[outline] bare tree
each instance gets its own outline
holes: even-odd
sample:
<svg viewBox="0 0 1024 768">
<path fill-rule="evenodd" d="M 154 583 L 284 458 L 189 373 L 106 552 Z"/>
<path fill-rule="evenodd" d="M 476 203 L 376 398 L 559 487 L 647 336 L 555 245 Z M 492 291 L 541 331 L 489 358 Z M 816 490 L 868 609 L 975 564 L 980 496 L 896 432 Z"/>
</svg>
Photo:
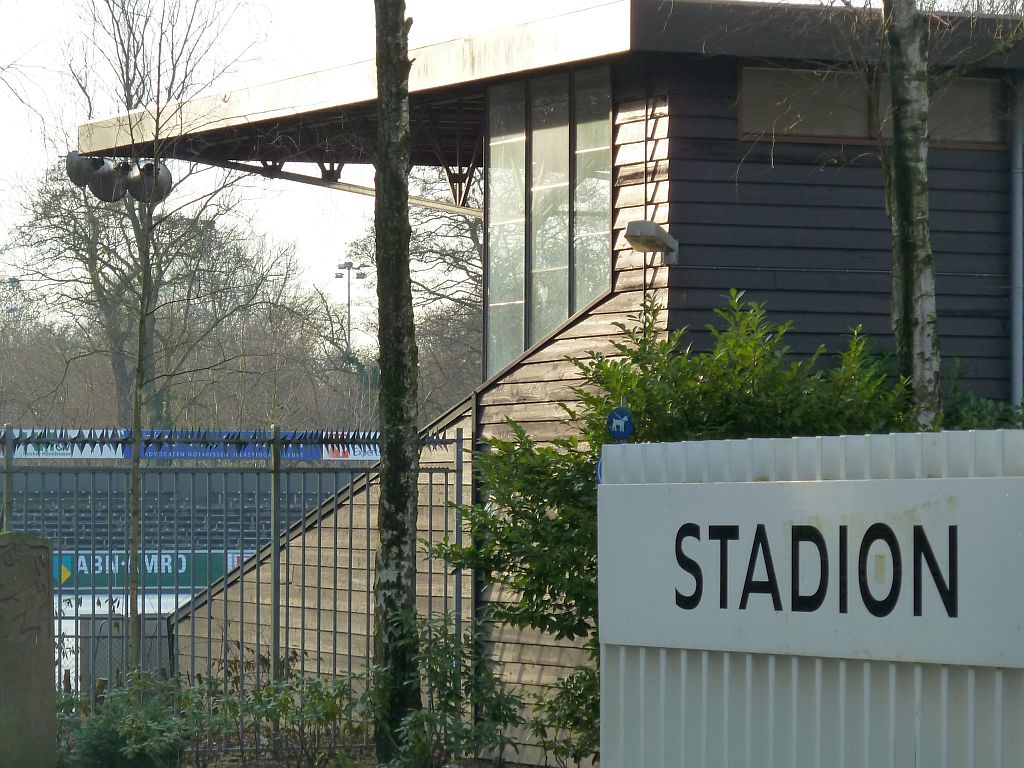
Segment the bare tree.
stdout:
<svg viewBox="0 0 1024 768">
<path fill-rule="evenodd" d="M 919 425 L 930 428 L 942 413 L 938 319 L 936 303 L 935 266 L 930 239 L 928 161 L 930 97 L 956 77 L 975 72 L 1024 41 L 1021 7 L 1014 3 L 971 3 L 963 5 L 922 4 L 917 0 L 882 0 L 879 71 L 871 74 L 874 83 L 887 83 L 891 112 L 891 139 L 879 130 L 886 204 L 892 231 L 893 275 L 892 322 L 899 372 L 911 381 Z"/>
<path fill-rule="evenodd" d="M 297 278 L 298 271 L 291 249 L 274 247 L 238 223 L 229 224 L 221 207 L 207 205 L 195 214 L 175 213 L 162 218 L 149 236 L 152 293 L 156 295 L 146 329 L 147 368 L 142 387 L 146 427 L 170 427 L 199 393 L 178 380 L 195 366 L 216 368 L 230 362 L 230 355 L 220 358 L 209 353 L 220 343 L 216 336 L 230 324 L 232 318 L 256 305 L 274 303 Z M 105 205 L 69 183 L 61 168 L 54 167 L 27 196 L 24 220 L 14 241 L 16 265 L 26 287 L 37 287 L 48 294 L 50 312 L 62 314 L 78 330 L 82 343 L 73 356 L 99 355 L 110 362 L 119 423 L 130 424 L 136 352 L 137 307 L 141 302 L 140 263 L 134 216 L 126 212 L 127 205 Z"/>
<path fill-rule="evenodd" d="M 375 357 L 347 348 L 345 330 L 345 307 L 330 303 L 320 292 L 281 285 L 269 301 L 251 306 L 220 327 L 204 348 L 197 350 L 181 385 L 195 394 L 183 415 L 189 423 L 226 423 L 244 425 L 286 424 L 301 429 L 315 429 L 330 425 L 360 430 L 377 429 L 376 404 L 371 395 L 377 378 Z"/>
<path fill-rule="evenodd" d="M 892 229 L 893 277 L 892 326 L 896 342 L 898 365 L 901 373 L 910 377 L 919 421 L 925 428 L 934 422 L 941 410 L 940 358 L 935 289 L 935 267 L 930 238 L 927 158 L 929 95 L 927 34 L 928 20 L 918 9 L 916 0 L 883 0 L 884 67 L 888 74 L 893 116 L 892 144 L 883 154 L 887 207 Z"/>
<path fill-rule="evenodd" d="M 417 337 L 419 349 L 419 377 L 420 387 L 419 402 L 421 423 L 428 421 L 464 401 L 482 380 L 482 309 L 480 305 L 473 306 L 450 302 L 442 302 L 435 307 L 421 311 L 417 319 Z"/>
<path fill-rule="evenodd" d="M 227 0 L 83 0 L 83 23 L 87 31 L 70 72 L 87 106 L 87 117 L 97 117 L 97 110 L 111 108 L 137 115 L 128 121 L 129 162 L 137 165 L 145 159 L 158 169 L 169 151 L 168 137 L 180 131 L 180 105 L 211 85 L 228 66 L 217 62 L 216 50 L 237 7 Z M 117 205 L 122 224 L 116 252 L 98 244 L 90 258 L 97 268 L 109 269 L 116 262 L 131 266 L 116 277 L 127 300 L 104 320 L 111 336 L 129 329 L 130 339 L 118 338 L 118 348 L 132 350 L 116 364 L 131 367 L 131 423 L 133 436 L 129 538 L 129 665 L 138 667 L 142 627 L 139 612 L 139 549 L 141 533 L 140 505 L 142 434 L 146 409 L 153 417 L 165 374 L 156 369 L 158 317 L 168 298 L 169 256 L 161 230 L 187 228 L 181 215 L 188 210 L 199 221 L 212 218 L 202 212 L 212 206 L 214 197 L 206 194 L 190 201 L 177 196 L 175 203 L 162 204 L 155 193 L 138 200 L 127 197 Z M 85 225 L 95 231 L 99 224 L 87 215 Z M 192 230 L 190 236 L 201 240 L 201 231 Z M 89 276 L 93 291 L 102 290 Z M 180 177 L 191 171 L 178 169 Z"/>
<path fill-rule="evenodd" d="M 410 267 L 414 306 L 418 309 L 433 306 L 439 301 L 452 303 L 471 308 L 480 307 L 482 300 L 483 270 L 482 258 L 483 222 L 480 218 L 413 205 L 410 209 Z M 444 200 L 450 193 L 447 180 L 441 168 L 417 167 L 411 171 L 410 188 L 413 195 L 429 199 Z M 363 235 L 348 246 L 348 257 L 358 263 L 376 263 L 374 228 L 372 224 Z M 477 185 L 468 205 L 479 205 L 481 192 Z"/>
<path fill-rule="evenodd" d="M 483 223 L 479 218 L 417 206 L 410 207 L 410 266 L 419 353 L 419 420 L 421 424 L 464 399 L 482 379 L 482 310 L 483 268 L 482 257 Z M 445 175 L 439 168 L 417 167 L 411 172 L 410 185 L 411 192 L 420 197 L 443 200 L 450 192 Z M 371 224 L 365 234 L 350 244 L 347 256 L 357 263 L 376 263 L 374 228 Z M 480 190 L 476 187 L 470 205 L 479 202 Z"/>
</svg>

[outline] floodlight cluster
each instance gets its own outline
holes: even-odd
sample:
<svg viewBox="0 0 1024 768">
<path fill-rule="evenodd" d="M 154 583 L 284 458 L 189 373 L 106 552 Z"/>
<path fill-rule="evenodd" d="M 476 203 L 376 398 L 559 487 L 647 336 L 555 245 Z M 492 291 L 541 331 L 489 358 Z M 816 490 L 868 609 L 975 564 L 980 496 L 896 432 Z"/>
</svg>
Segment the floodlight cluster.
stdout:
<svg viewBox="0 0 1024 768">
<path fill-rule="evenodd" d="M 148 160 L 135 161 L 107 159 L 82 155 L 73 150 L 66 156 L 66 172 L 72 183 L 79 187 L 87 187 L 100 200 L 106 202 L 118 202 L 128 193 L 138 202 L 158 204 L 169 195 L 173 182 L 170 171 L 162 161 Z"/>
</svg>

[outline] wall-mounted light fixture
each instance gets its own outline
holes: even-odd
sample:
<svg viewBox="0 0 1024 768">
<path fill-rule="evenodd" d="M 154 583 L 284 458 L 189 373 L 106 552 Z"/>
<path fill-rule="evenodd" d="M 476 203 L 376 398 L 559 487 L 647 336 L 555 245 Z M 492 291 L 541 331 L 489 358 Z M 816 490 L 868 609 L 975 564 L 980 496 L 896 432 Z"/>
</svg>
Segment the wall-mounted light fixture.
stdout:
<svg viewBox="0 0 1024 768">
<path fill-rule="evenodd" d="M 663 227 L 652 221 L 632 221 L 627 224 L 625 235 L 626 240 L 635 251 L 662 253 L 665 265 L 678 265 L 678 241 L 667 232 Z"/>
</svg>

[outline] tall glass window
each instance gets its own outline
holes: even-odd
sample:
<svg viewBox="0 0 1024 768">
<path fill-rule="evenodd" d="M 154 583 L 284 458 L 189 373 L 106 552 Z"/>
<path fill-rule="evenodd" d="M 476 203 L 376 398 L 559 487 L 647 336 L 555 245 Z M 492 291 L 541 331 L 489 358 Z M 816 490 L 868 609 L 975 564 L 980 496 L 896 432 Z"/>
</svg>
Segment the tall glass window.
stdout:
<svg viewBox="0 0 1024 768">
<path fill-rule="evenodd" d="M 567 74 L 532 81 L 530 89 L 531 177 L 530 233 L 531 255 L 530 263 L 529 346 L 553 330 L 569 316 L 569 79 Z"/>
<path fill-rule="evenodd" d="M 610 74 L 607 67 L 561 74 L 491 88 L 488 111 L 489 139 L 487 165 L 486 363 L 487 376 L 493 375 L 527 348 L 554 330 L 574 312 L 609 289 L 611 280 L 611 111 Z"/>
<path fill-rule="evenodd" d="M 487 336 L 486 351 L 488 375 L 493 374 L 522 351 L 525 331 L 524 295 L 526 141 L 525 124 L 525 83 L 516 83 L 491 89 L 489 113 L 489 156 L 487 178 L 487 202 L 488 224 L 487 232 L 486 321 Z"/>
<path fill-rule="evenodd" d="M 575 261 L 575 290 L 573 311 L 578 310 L 608 290 L 611 284 L 610 258 L 611 252 L 611 173 L 612 169 L 610 116 L 611 102 L 607 69 L 578 72 L 574 80 L 575 118 L 575 171 L 573 237 Z"/>
</svg>

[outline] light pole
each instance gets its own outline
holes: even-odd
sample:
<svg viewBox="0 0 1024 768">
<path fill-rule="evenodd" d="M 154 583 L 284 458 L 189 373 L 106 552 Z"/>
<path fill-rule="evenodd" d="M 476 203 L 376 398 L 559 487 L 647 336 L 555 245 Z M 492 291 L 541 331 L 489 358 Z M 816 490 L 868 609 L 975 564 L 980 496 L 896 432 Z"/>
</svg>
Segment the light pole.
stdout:
<svg viewBox="0 0 1024 768">
<path fill-rule="evenodd" d="M 364 265 L 357 265 L 350 261 L 338 263 L 338 270 L 345 270 L 336 272 L 335 277 L 338 278 L 347 277 L 347 298 L 346 309 L 347 313 L 346 326 L 346 353 L 351 355 L 351 299 L 352 271 L 357 269 L 356 276 L 357 280 L 366 278 L 366 273 L 359 270 L 364 269 Z"/>
</svg>

